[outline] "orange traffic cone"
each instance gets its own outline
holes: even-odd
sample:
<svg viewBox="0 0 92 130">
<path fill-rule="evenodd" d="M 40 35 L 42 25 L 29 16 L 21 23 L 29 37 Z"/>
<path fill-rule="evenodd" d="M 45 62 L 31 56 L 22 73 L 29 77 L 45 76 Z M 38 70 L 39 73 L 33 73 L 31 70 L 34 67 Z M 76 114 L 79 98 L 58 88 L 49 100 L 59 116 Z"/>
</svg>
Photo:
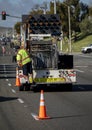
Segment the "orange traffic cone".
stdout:
<svg viewBox="0 0 92 130">
<path fill-rule="evenodd" d="M 47 116 L 46 111 L 45 103 L 44 98 L 44 93 L 42 89 L 41 91 L 40 102 L 39 115 L 37 118 L 40 119 L 48 119 L 51 118 Z"/>
<path fill-rule="evenodd" d="M 16 82 L 15 86 L 20 87 L 21 85 L 19 77 L 18 68 L 17 66 L 16 68 Z"/>
</svg>

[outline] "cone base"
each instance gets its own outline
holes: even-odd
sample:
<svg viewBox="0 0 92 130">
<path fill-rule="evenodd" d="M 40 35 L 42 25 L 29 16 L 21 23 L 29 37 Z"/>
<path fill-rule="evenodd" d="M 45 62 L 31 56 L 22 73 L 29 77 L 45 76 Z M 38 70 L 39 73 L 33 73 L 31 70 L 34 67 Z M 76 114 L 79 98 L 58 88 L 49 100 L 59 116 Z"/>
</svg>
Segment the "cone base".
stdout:
<svg viewBox="0 0 92 130">
<path fill-rule="evenodd" d="M 16 87 L 21 87 L 21 85 L 13 85 Z"/>
<path fill-rule="evenodd" d="M 46 119 L 50 119 L 50 117 L 49 116 L 43 117 L 41 117 L 37 116 L 38 119 L 43 119 L 41 120 Z"/>
</svg>

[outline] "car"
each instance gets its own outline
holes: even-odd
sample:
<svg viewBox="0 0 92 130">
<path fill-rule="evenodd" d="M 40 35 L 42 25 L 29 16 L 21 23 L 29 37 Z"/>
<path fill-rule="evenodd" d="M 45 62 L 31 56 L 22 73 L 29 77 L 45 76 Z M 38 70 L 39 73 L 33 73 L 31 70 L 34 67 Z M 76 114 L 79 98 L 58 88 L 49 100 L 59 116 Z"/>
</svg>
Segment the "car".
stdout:
<svg viewBox="0 0 92 130">
<path fill-rule="evenodd" d="M 92 51 L 92 44 L 87 45 L 89 46 L 83 47 L 82 46 L 81 52 L 84 53 L 91 53 Z"/>
</svg>

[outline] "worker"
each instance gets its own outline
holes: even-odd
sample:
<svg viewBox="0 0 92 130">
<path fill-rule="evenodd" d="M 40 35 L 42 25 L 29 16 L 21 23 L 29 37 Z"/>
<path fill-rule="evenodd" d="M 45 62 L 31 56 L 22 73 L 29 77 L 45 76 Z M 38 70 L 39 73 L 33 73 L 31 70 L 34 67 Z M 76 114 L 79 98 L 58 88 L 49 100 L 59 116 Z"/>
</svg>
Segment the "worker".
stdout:
<svg viewBox="0 0 92 130">
<path fill-rule="evenodd" d="M 17 56 L 16 57 L 17 63 L 20 68 L 21 66 L 23 70 L 23 74 L 26 80 L 26 83 L 30 83 L 29 79 L 31 76 L 32 82 L 33 80 L 32 67 L 32 59 L 31 59 L 29 54 L 27 50 L 25 48 L 23 43 L 18 49 Z"/>
</svg>

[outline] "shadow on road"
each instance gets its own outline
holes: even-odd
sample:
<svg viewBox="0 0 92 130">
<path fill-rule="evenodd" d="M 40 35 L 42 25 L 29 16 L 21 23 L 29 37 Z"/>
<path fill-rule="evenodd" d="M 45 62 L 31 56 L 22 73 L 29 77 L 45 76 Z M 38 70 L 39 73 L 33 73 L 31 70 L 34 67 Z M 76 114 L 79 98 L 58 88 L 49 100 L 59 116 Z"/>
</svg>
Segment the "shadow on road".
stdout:
<svg viewBox="0 0 92 130">
<path fill-rule="evenodd" d="M 17 97 L 6 97 L 0 96 L 0 102 L 10 101 L 18 99 Z"/>
<path fill-rule="evenodd" d="M 46 92 L 58 92 L 62 91 L 60 92 L 65 91 L 72 91 L 72 84 L 61 84 L 63 85 L 58 84 L 54 85 L 55 84 L 51 85 L 47 86 L 49 85 L 37 85 L 36 88 L 33 89 L 34 92 L 38 92 L 42 90 L 44 90 Z"/>
<path fill-rule="evenodd" d="M 56 117 L 51 117 L 51 119 L 55 119 L 64 118 L 74 118 L 88 116 L 86 115 L 81 114 L 79 115 L 68 115 Z"/>
<path fill-rule="evenodd" d="M 92 91 L 92 84 L 75 84 L 77 85 L 73 85 L 73 87 L 72 91 L 76 91 L 74 92 L 79 91 Z"/>
<path fill-rule="evenodd" d="M 40 92 L 38 91 L 44 90 L 46 92 L 75 92 L 84 91 L 82 92 L 87 91 L 92 91 L 92 84 L 73 84 L 75 85 L 69 84 L 63 84 L 61 85 L 52 85 L 50 86 L 40 85 L 33 89 L 34 92 Z"/>
</svg>

